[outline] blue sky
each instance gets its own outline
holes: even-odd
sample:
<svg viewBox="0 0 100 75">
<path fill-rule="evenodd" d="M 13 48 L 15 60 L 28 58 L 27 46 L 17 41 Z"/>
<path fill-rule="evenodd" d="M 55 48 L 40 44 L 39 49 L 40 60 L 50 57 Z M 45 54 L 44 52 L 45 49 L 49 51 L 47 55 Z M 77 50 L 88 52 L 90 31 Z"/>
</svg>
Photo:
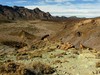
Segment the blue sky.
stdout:
<svg viewBox="0 0 100 75">
<path fill-rule="evenodd" d="M 0 4 L 4 5 L 15 6 L 13 5 L 20 6 L 25 6 L 26 8 L 33 9 L 37 7 L 38 7 L 42 10 L 46 12 L 50 12 L 52 15 L 57 16 L 55 15 L 62 16 L 69 16 L 67 17 L 71 16 L 86 17 L 95 17 L 100 16 L 100 0 L 0 0 Z"/>
</svg>

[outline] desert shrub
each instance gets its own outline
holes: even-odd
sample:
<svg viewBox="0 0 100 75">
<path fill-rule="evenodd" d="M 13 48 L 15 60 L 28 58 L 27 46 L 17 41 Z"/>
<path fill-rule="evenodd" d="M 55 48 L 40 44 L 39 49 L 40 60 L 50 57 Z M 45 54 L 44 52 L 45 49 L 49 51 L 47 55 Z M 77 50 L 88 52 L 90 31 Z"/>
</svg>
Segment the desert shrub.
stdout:
<svg viewBox="0 0 100 75">
<path fill-rule="evenodd" d="M 0 62 L 0 73 L 1 73 L 5 71 L 3 63 L 4 62 Z"/>
<path fill-rule="evenodd" d="M 16 63 L 10 62 L 8 63 L 7 61 L 7 63 L 0 65 L 0 73 L 15 73 L 18 66 L 19 65 L 14 64 Z"/>
<path fill-rule="evenodd" d="M 56 58 L 57 56 L 52 54 L 48 57 L 51 58 Z"/>
<path fill-rule="evenodd" d="M 12 21 L 8 20 L 0 20 L 0 24 L 3 23 L 12 23 Z"/>
<path fill-rule="evenodd" d="M 2 65 L 0 65 L 0 74 L 5 75 L 36 75 L 35 71 L 31 71 L 31 70 L 26 68 L 25 65 L 17 63 L 11 62 L 7 62 Z"/>
<path fill-rule="evenodd" d="M 64 53 L 60 53 L 55 55 L 51 54 L 50 57 L 51 58 L 56 58 L 56 57 L 60 58 L 64 56 L 65 54 L 66 56 L 66 52 L 62 52 Z"/>
<path fill-rule="evenodd" d="M 55 46 L 51 45 L 47 47 L 46 51 L 49 52 L 55 51 L 57 48 L 55 44 Z"/>
<path fill-rule="evenodd" d="M 28 56 L 17 56 L 16 59 L 19 60 L 28 60 Z"/>
<path fill-rule="evenodd" d="M 6 45 L 12 47 L 19 48 L 17 49 L 24 47 L 28 45 L 22 42 L 12 41 L 2 41 L 1 44 Z"/>
<path fill-rule="evenodd" d="M 53 64 L 62 63 L 62 61 L 60 60 L 55 60 L 53 63 Z"/>
<path fill-rule="evenodd" d="M 5 56 L 5 53 L 0 55 L 0 60 L 4 60 Z"/>
<path fill-rule="evenodd" d="M 38 49 L 38 47 L 34 45 L 32 45 L 31 48 L 33 50 Z"/>
<path fill-rule="evenodd" d="M 35 62 L 32 64 L 27 64 L 25 67 L 25 65 L 20 63 L 16 63 L 13 61 L 8 61 L 1 64 L 3 65 L 0 65 L 0 74 L 5 75 L 38 75 L 51 74 L 55 72 L 55 69 L 49 66 L 50 65 L 43 64 L 39 62 Z M 29 68 L 29 66 L 30 66 L 30 67 Z"/>
<path fill-rule="evenodd" d="M 50 65 L 43 64 L 40 62 L 37 62 L 33 63 L 33 68 L 37 73 L 44 74 L 51 74 L 55 72 L 55 69 L 49 66 Z"/>
<path fill-rule="evenodd" d="M 100 53 L 97 53 L 96 55 L 96 59 L 100 59 Z"/>
<path fill-rule="evenodd" d="M 26 59 L 24 60 L 28 59 L 28 55 L 29 57 L 28 53 L 24 52 L 23 53 L 19 53 L 16 55 L 16 59 L 19 60 L 23 60 Z"/>
<path fill-rule="evenodd" d="M 5 69 L 7 73 L 11 73 L 11 72 L 15 73 L 17 69 L 17 68 L 20 66 L 12 62 L 10 62 L 5 65 Z"/>
<path fill-rule="evenodd" d="M 96 68 L 100 68 L 100 62 L 97 62 L 96 64 Z"/>
<path fill-rule="evenodd" d="M 29 57 L 30 59 L 33 58 L 37 57 L 42 58 L 42 52 L 40 51 L 34 51 L 33 53 L 29 53 Z"/>
<path fill-rule="evenodd" d="M 20 66 L 17 70 L 17 74 L 20 75 L 36 75 L 35 71 L 33 70 L 28 69 L 23 66 Z"/>
</svg>

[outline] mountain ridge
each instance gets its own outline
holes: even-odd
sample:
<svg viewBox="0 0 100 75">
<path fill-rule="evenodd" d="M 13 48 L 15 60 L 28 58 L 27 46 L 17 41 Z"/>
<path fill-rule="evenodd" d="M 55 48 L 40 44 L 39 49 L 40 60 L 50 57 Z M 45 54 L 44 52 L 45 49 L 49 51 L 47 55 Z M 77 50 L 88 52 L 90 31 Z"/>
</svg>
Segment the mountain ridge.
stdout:
<svg viewBox="0 0 100 75">
<path fill-rule="evenodd" d="M 36 8 L 32 10 L 24 7 L 14 6 L 12 7 L 8 6 L 0 5 L 0 20 L 11 20 L 24 19 L 28 20 L 41 19 L 47 20 L 55 18 L 48 12 L 41 11 L 39 8 Z"/>
</svg>

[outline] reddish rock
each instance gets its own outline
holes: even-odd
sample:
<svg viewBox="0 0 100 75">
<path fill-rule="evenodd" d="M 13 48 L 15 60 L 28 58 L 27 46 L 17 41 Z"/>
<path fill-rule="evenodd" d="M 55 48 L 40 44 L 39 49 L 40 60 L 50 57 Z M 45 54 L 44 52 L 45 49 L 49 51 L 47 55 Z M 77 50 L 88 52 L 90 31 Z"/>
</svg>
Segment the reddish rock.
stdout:
<svg viewBox="0 0 100 75">
<path fill-rule="evenodd" d="M 60 45 L 59 46 L 58 48 L 63 50 L 67 50 L 67 49 L 75 47 L 70 43 L 68 42 L 66 43 L 64 43 Z"/>
</svg>

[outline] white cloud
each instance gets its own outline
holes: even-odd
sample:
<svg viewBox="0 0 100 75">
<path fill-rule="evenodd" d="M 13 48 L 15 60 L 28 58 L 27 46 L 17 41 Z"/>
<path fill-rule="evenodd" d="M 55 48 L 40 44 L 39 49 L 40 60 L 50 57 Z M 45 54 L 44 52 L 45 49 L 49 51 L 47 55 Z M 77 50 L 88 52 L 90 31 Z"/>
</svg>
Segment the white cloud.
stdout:
<svg viewBox="0 0 100 75">
<path fill-rule="evenodd" d="M 18 1 L 13 2 L 16 3 L 25 3 L 29 1 L 24 0 L 20 0 Z"/>
<path fill-rule="evenodd" d="M 93 0 L 82 0 L 85 1 L 95 1 Z"/>
<path fill-rule="evenodd" d="M 99 11 L 100 7 L 100 3 L 92 3 L 94 4 L 90 3 L 83 3 L 79 4 L 81 3 L 73 4 L 71 2 L 67 2 L 63 4 L 58 5 L 60 4 L 51 5 L 44 3 L 44 5 L 40 5 L 26 6 L 26 8 L 33 9 L 37 7 L 46 12 L 50 12 L 52 15 L 65 16 L 72 16 L 87 17 L 91 17 L 100 16 L 100 9 Z M 65 1 L 63 0 L 59 0 L 60 3 L 60 1 Z M 55 0 L 53 0 L 51 0 L 53 1 Z M 58 0 L 56 0 L 57 2 Z M 68 1 L 70 0 L 66 0 Z"/>
<path fill-rule="evenodd" d="M 47 2 L 65 2 L 72 1 L 76 1 L 74 0 L 44 0 Z"/>
</svg>

